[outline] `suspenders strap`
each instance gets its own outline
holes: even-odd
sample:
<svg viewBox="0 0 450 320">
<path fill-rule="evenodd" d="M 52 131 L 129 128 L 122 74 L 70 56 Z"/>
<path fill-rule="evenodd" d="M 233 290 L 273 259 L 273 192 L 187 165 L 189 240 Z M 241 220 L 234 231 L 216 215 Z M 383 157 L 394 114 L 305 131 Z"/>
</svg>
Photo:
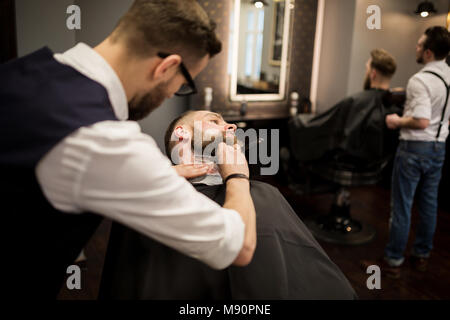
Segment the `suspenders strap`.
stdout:
<svg viewBox="0 0 450 320">
<path fill-rule="evenodd" d="M 447 91 L 445 102 L 443 109 L 441 118 L 436 138 L 437 139 L 439 138 L 441 129 L 444 122 L 445 112 L 446 114 L 446 109 L 449 97 L 450 89 L 450 87 L 443 78 L 443 77 L 436 73 L 432 71 L 424 71 L 424 72 L 432 74 L 441 79 L 444 84 L 446 88 L 446 93 Z"/>
</svg>

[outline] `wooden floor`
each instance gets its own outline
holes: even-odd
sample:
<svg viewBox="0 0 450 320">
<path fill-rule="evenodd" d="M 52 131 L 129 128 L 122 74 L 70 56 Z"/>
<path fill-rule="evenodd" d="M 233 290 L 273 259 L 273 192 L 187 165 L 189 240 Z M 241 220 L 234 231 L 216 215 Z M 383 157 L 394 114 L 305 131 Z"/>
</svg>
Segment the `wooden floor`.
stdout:
<svg viewBox="0 0 450 320">
<path fill-rule="evenodd" d="M 450 299 L 450 213 L 440 210 L 432 255 L 428 272 L 422 273 L 410 269 L 406 264 L 401 279 L 395 280 L 382 278 L 380 290 L 369 290 L 366 286 L 367 274 L 359 266 L 359 260 L 364 259 L 375 259 L 381 257 L 388 237 L 389 199 L 389 189 L 381 186 L 351 188 L 351 213 L 354 218 L 370 223 L 377 231 L 377 236 L 371 243 L 360 246 L 342 246 L 320 242 L 330 257 L 342 270 L 354 287 L 361 299 L 389 300 L 394 299 Z M 83 289 L 79 291 L 70 291 L 62 289 L 58 299 L 97 299 L 99 284 L 110 224 L 107 220 L 99 229 L 86 248 L 86 255 L 88 256 L 87 269 L 83 271 Z M 302 219 L 318 214 L 324 214 L 328 213 L 334 197 L 333 193 L 304 196 L 300 196 L 285 186 L 275 183 Z M 412 225 L 408 251 L 414 236 L 414 231 L 417 224 L 417 212 L 414 207 Z"/>
<path fill-rule="evenodd" d="M 367 275 L 364 270 L 360 268 L 359 262 L 364 259 L 376 259 L 382 256 L 388 238 L 389 200 L 390 190 L 379 186 L 351 188 L 351 214 L 353 218 L 369 223 L 376 229 L 377 235 L 371 243 L 359 246 L 344 246 L 320 242 L 323 247 L 330 257 L 341 269 L 347 277 L 359 295 L 360 299 L 389 300 L 395 299 L 408 300 L 427 299 L 450 299 L 450 213 L 440 210 L 438 216 L 438 223 L 434 241 L 434 247 L 427 272 L 423 273 L 411 269 L 406 260 L 401 279 L 394 280 L 382 277 L 380 290 L 369 290 L 366 285 Z M 334 199 L 333 194 L 325 194 L 301 197 L 295 195 L 286 188 L 282 188 L 286 197 L 302 219 L 318 214 L 327 214 Z M 414 238 L 415 228 L 418 222 L 418 214 L 416 208 L 413 208 L 411 230 L 406 254 L 408 255 Z"/>
</svg>

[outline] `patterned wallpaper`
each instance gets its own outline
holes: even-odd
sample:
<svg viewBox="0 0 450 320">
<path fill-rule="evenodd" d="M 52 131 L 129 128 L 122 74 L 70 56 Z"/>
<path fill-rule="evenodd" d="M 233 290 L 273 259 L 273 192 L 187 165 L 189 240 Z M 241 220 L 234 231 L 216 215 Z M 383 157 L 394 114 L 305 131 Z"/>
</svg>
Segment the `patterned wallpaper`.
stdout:
<svg viewBox="0 0 450 320">
<path fill-rule="evenodd" d="M 191 107 L 199 108 L 203 105 L 204 87 L 211 86 L 214 90 L 213 110 L 220 112 L 237 112 L 240 106 L 239 102 L 232 103 L 229 98 L 229 86 L 230 80 L 227 74 L 228 66 L 228 54 L 231 7 L 234 0 L 198 0 L 210 17 L 217 22 L 217 33 L 223 44 L 223 50 L 219 55 L 213 58 L 206 69 L 197 77 L 196 82 L 200 93 L 191 99 Z M 317 0 L 295 0 L 295 9 L 293 14 L 292 33 L 290 44 L 290 69 L 288 75 L 287 96 L 292 91 L 297 91 L 302 95 L 309 95 L 314 46 L 317 6 Z M 267 116 L 282 116 L 288 113 L 287 100 L 274 102 L 248 102 L 248 115 L 263 114 Z"/>
</svg>

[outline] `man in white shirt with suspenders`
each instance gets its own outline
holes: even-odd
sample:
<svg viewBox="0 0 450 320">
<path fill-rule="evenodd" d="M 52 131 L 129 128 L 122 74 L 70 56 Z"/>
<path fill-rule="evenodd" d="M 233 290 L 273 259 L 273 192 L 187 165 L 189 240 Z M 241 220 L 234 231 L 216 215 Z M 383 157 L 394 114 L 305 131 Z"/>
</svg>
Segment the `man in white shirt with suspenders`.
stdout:
<svg viewBox="0 0 450 320">
<path fill-rule="evenodd" d="M 450 114 L 449 99 L 450 67 L 446 64 L 445 60 L 449 52 L 450 43 L 449 32 L 443 27 L 436 26 L 427 29 L 418 41 L 416 49 L 417 62 L 426 66 L 409 80 L 407 87 L 407 98 L 403 115 L 391 114 L 386 117 L 386 123 L 389 129 L 400 129 L 400 141 L 395 158 L 392 177 L 390 232 L 388 244 L 385 249 L 382 267 L 384 274 L 393 278 L 399 278 L 401 271 L 401 267 L 404 261 L 404 253 L 408 240 L 413 199 L 417 188 L 417 197 L 420 220 L 411 254 L 412 263 L 419 271 L 425 271 L 432 247 L 437 218 L 437 198 L 442 169 L 445 157 L 445 142 L 449 133 L 449 118 Z"/>
</svg>

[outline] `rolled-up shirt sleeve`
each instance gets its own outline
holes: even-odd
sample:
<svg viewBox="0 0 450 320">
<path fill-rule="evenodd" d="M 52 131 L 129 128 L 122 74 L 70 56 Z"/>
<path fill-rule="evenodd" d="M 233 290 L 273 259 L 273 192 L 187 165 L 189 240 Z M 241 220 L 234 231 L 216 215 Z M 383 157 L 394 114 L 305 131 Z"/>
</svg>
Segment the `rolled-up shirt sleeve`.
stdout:
<svg viewBox="0 0 450 320">
<path fill-rule="evenodd" d="M 222 269 L 230 265 L 236 258 L 243 244 L 245 226 L 240 216 L 236 211 L 223 208 L 197 191 L 183 178 L 179 177 L 169 161 L 161 152 L 152 138 L 140 132 L 137 124 L 119 124 L 107 122 L 95 125 L 90 128 L 84 128 L 67 138 L 44 158 L 39 165 L 37 175 L 46 196 L 55 207 L 65 212 L 94 212 L 110 218 L 187 255 L 200 260 L 215 269 Z"/>
<path fill-rule="evenodd" d="M 431 118 L 432 111 L 430 95 L 427 89 L 422 80 L 417 77 L 412 77 L 409 81 L 407 87 L 407 114 L 405 115 L 418 119 L 426 119 L 430 120 Z"/>
</svg>

